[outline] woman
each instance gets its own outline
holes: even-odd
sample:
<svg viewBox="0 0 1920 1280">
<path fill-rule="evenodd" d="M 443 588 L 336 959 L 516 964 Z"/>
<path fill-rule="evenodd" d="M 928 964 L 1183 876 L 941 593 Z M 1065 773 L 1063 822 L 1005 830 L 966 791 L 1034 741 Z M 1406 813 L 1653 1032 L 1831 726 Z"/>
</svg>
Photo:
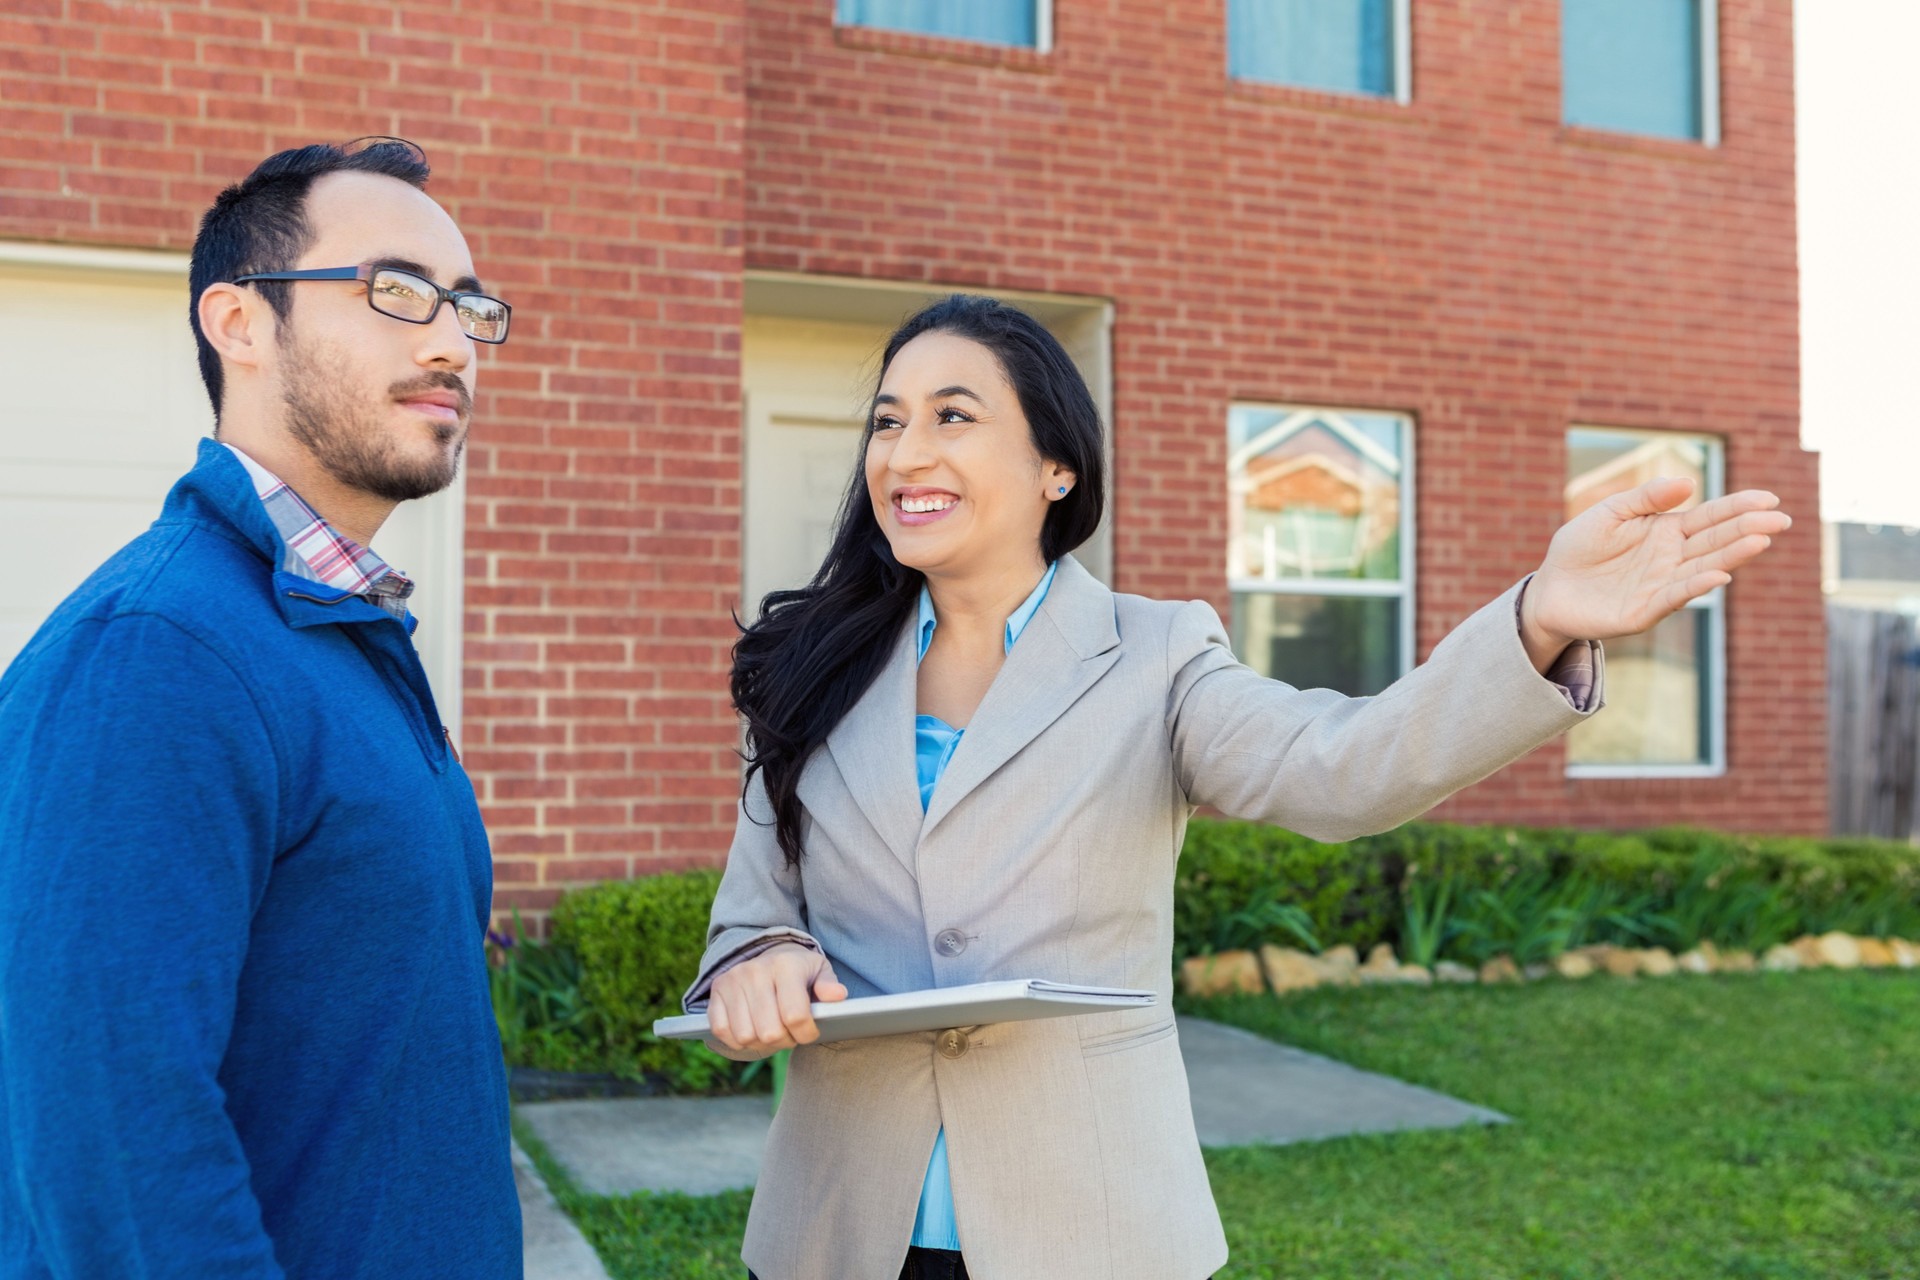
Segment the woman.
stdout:
<svg viewBox="0 0 1920 1280">
<path fill-rule="evenodd" d="M 744 1059 L 799 1045 L 767 1148 L 742 1253 L 759 1280 L 890 1280 L 894 1275 L 1012 1280 L 1200 1280 L 1228 1257 L 1194 1130 L 1170 1001 L 1173 872 L 1188 817 L 1199 804 L 1337 841 L 1393 827 L 1559 734 L 1600 704 L 1598 640 L 1639 632 L 1729 577 L 1790 523 L 1769 493 L 1739 493 L 1675 515 L 1690 485 L 1661 480 L 1602 504 L 1557 532 L 1541 569 L 1461 625 L 1423 666 L 1373 699 L 1295 689 L 1237 664 L 1211 607 L 1112 594 L 1067 554 L 1095 531 L 1105 498 L 1100 423 L 1088 390 L 1058 343 L 1028 316 L 988 299 L 955 296 L 914 315 L 888 343 L 862 457 L 827 558 L 807 588 L 774 594 L 736 646 L 732 694 L 747 722 L 749 758 L 743 808 L 688 1010 L 707 1008 L 717 1048 Z M 1156 990 L 1155 1008 L 818 1045 L 809 1002 L 1020 977 Z"/>
</svg>

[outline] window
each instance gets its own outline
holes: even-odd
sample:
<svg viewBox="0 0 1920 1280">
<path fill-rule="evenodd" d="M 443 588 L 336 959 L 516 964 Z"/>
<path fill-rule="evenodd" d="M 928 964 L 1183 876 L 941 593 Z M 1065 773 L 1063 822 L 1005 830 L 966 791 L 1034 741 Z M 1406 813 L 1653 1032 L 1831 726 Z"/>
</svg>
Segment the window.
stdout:
<svg viewBox="0 0 1920 1280">
<path fill-rule="evenodd" d="M 1637 134 L 1718 143 L 1717 0 L 1562 0 L 1563 120 L 1569 124 Z"/>
<path fill-rule="evenodd" d="M 1568 775 L 1602 777 L 1718 774 L 1724 770 L 1724 591 L 1716 591 L 1663 621 L 1644 635 L 1606 642 L 1607 711 L 1577 726 L 1569 736 Z M 1697 493 L 1690 506 L 1723 492 L 1723 445 L 1709 436 L 1577 426 L 1568 433 L 1565 513 L 1570 519 L 1602 500 L 1660 476 L 1682 476 L 1694 479 Z"/>
<path fill-rule="evenodd" d="M 1399 414 L 1284 406 L 1235 406 L 1229 414 L 1229 573 L 1234 653 L 1258 672 L 1303 688 L 1326 687 L 1355 696 L 1376 694 L 1410 669 L 1413 637 L 1411 419 Z"/>
<path fill-rule="evenodd" d="M 1228 0 L 1229 73 L 1233 78 L 1410 101 L 1409 0 Z"/>
<path fill-rule="evenodd" d="M 1045 53 L 1051 45 L 1051 0 L 835 0 L 836 25 L 870 27 L 1033 48 Z"/>
</svg>

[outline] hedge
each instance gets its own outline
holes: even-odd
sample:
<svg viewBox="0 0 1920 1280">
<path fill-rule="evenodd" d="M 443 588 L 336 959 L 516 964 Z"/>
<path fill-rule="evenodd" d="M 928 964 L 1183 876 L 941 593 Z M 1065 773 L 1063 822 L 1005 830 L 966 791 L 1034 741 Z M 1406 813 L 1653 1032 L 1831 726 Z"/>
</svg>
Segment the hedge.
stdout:
<svg viewBox="0 0 1920 1280">
<path fill-rule="evenodd" d="M 1476 960 L 1476 949 L 1539 953 L 1586 941 L 1654 942 L 1683 949 L 1703 939 L 1756 949 L 1804 933 L 1843 931 L 1920 941 L 1920 851 L 1895 841 L 1750 836 L 1677 828 L 1625 833 L 1414 823 L 1383 834 L 1332 846 L 1256 823 L 1200 820 L 1191 823 L 1176 876 L 1174 963 L 1222 945 L 1296 944 L 1302 915 L 1320 946 L 1392 944 L 1405 957 L 1409 909 L 1442 884 L 1451 897 L 1444 953 Z M 580 1034 L 601 1068 L 662 1079 L 673 1089 L 702 1090 L 743 1082 L 742 1070 L 697 1044 L 657 1041 L 650 1032 L 654 1019 L 674 1013 L 701 957 L 719 872 L 700 870 L 602 884 L 567 894 L 555 908 L 551 945 L 577 959 L 581 1000 L 590 1014 Z M 1526 932 L 1526 944 L 1510 948 L 1502 929 Z"/>
</svg>

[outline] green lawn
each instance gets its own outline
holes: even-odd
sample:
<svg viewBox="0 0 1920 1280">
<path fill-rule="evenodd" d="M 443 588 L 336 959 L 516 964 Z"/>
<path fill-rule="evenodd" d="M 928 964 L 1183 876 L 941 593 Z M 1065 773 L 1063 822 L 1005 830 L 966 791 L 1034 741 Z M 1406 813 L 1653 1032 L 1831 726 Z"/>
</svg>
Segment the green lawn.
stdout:
<svg viewBox="0 0 1920 1280">
<path fill-rule="evenodd" d="M 1287 1000 L 1253 997 L 1193 1004 L 1191 1011 L 1490 1106 L 1519 1119 L 1514 1126 L 1209 1152 L 1209 1166 L 1234 1256 L 1221 1278 L 1488 1280 L 1920 1278 L 1920 974 L 1827 971 L 1811 974 L 1478 988 L 1331 990 Z M 740 1276 L 737 1247 L 747 1196 L 587 1198 L 561 1183 L 555 1189 L 619 1280 Z"/>
</svg>

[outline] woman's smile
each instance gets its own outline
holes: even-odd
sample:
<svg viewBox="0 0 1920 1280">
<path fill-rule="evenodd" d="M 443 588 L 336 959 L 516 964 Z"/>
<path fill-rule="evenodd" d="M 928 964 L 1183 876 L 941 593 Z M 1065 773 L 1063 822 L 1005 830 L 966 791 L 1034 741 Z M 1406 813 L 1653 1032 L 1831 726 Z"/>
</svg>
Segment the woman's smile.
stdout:
<svg viewBox="0 0 1920 1280">
<path fill-rule="evenodd" d="M 961 499 L 950 491 L 913 487 L 909 487 L 894 491 L 892 505 L 899 524 L 910 527 L 926 526 L 942 519 L 958 506 Z"/>
</svg>

